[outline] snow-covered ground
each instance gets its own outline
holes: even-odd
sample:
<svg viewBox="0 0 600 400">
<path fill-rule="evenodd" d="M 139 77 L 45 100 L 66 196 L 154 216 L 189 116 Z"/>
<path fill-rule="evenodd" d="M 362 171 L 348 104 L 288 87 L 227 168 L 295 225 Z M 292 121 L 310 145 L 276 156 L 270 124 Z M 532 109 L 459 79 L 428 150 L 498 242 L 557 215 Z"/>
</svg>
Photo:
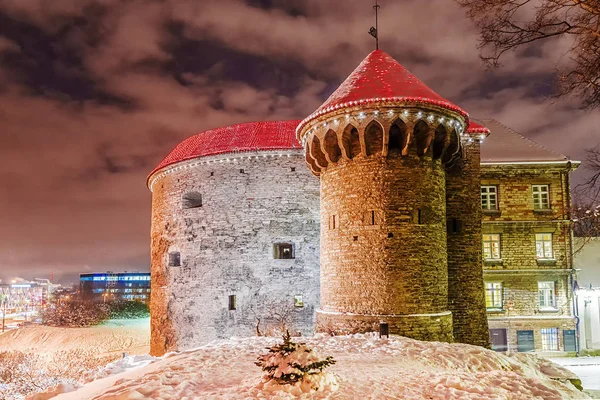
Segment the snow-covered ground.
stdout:
<svg viewBox="0 0 600 400">
<path fill-rule="evenodd" d="M 119 352 L 126 352 L 130 354 L 145 354 L 149 352 L 150 323 L 148 318 L 143 319 L 123 320 L 110 320 L 103 324 L 97 326 L 82 328 L 60 328 L 34 324 L 10 331 L 0 336 L 0 351 L 7 351 L 16 350 L 24 352 L 33 352 L 37 354 L 83 349 L 98 355 L 104 355 Z"/>
<path fill-rule="evenodd" d="M 327 370 L 337 375 L 339 388 L 311 394 L 300 398 L 323 399 L 547 399 L 582 399 L 588 397 L 570 384 L 566 379 L 575 377 L 571 372 L 555 364 L 528 354 L 516 354 L 508 356 L 474 346 L 433 342 L 422 342 L 401 337 L 380 339 L 374 335 L 360 335 L 332 337 L 322 335 L 312 338 L 301 338 L 309 346 L 314 348 L 323 356 L 331 355 L 338 362 Z M 112 367 L 118 374 L 94 381 L 75 391 L 57 396 L 56 400 L 168 399 L 197 398 L 216 399 L 281 399 L 294 398 L 288 393 L 263 390 L 261 383 L 263 373 L 254 363 L 259 355 L 266 352 L 265 348 L 282 340 L 275 338 L 253 337 L 217 341 L 191 351 L 170 354 L 155 360 L 144 358 L 119 360 Z M 119 372 L 137 363 L 138 367 Z"/>
<path fill-rule="evenodd" d="M 579 376 L 585 389 L 590 390 L 600 391 L 600 357 L 580 357 L 578 358 L 556 358 L 551 360 L 556 363 L 563 366 L 574 373 Z"/>
</svg>

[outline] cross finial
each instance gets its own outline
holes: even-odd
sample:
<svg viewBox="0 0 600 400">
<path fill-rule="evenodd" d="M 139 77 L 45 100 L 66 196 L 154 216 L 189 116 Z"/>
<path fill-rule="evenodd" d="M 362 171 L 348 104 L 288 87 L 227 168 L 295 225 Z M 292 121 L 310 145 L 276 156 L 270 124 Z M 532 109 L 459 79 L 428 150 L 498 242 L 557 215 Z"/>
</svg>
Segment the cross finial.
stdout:
<svg viewBox="0 0 600 400">
<path fill-rule="evenodd" d="M 376 0 L 374 5 L 373 7 L 375 10 L 376 22 L 375 27 L 372 26 L 369 31 L 369 34 L 375 38 L 376 40 L 376 49 L 379 49 L 378 27 L 378 11 L 380 7 L 378 4 L 378 0 Z"/>
</svg>

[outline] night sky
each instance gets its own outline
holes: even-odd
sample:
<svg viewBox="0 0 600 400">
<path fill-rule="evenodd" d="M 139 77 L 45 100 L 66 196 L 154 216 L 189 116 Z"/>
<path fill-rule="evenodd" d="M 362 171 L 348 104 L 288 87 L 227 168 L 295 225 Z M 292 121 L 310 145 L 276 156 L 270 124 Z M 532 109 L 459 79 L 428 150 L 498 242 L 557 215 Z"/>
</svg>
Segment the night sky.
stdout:
<svg viewBox="0 0 600 400">
<path fill-rule="evenodd" d="M 53 270 L 57 281 L 75 281 L 78 272 L 149 270 L 151 194 L 145 185 L 146 176 L 180 140 L 197 132 L 219 126 L 254 120 L 302 119 L 317 108 L 374 47 L 374 39 L 366 33 L 374 22 L 373 2 L 366 0 L 51 0 L 0 0 L 0 278 L 48 278 Z M 599 144 L 600 113 L 579 111 L 575 100 L 548 98 L 554 93 L 553 76 L 557 63 L 568 63 L 569 40 L 547 41 L 505 56 L 502 67 L 488 72 L 477 55 L 478 31 L 451 0 L 380 0 L 380 46 L 438 93 L 467 110 L 475 118 L 494 118 L 550 148 L 578 160 L 584 158 L 584 149 Z M 581 180 L 584 170 L 575 173 L 575 180 Z"/>
</svg>

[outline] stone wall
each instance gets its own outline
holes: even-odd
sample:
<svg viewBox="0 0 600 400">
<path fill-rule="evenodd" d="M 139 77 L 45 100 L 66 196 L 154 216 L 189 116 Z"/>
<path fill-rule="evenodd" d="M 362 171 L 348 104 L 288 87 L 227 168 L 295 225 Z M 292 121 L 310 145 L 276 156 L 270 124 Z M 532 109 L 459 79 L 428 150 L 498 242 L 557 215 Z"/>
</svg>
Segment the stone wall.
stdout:
<svg viewBox="0 0 600 400">
<path fill-rule="evenodd" d="M 482 247 L 481 224 L 480 175 L 480 143 L 476 140 L 463 148 L 463 157 L 459 160 L 448 170 L 446 180 L 446 200 L 448 227 L 448 283 L 449 309 L 453 312 L 454 339 L 458 342 L 488 347 L 489 341 L 486 318 L 481 257 Z"/>
<path fill-rule="evenodd" d="M 287 314 L 290 331 L 311 334 L 314 326 L 314 311 L 319 303 L 319 182 L 306 168 L 302 151 L 291 151 L 246 153 L 202 158 L 203 164 L 195 165 L 199 160 L 178 163 L 180 169 L 161 178 L 153 185 L 152 246 L 152 261 L 151 352 L 156 355 L 173 350 L 189 349 L 215 339 L 254 335 L 258 318 L 263 330 L 278 326 L 278 314 Z M 274 243 L 288 243 L 293 245 L 295 259 L 274 259 Z M 184 195 L 193 192 L 201 195 L 202 203 L 200 207 L 186 209 L 182 207 Z M 182 266 L 169 266 L 169 253 L 179 252 Z M 294 295 L 302 295 L 303 307 L 295 307 Z M 229 310 L 229 296 L 235 296 L 235 310 Z"/>
</svg>

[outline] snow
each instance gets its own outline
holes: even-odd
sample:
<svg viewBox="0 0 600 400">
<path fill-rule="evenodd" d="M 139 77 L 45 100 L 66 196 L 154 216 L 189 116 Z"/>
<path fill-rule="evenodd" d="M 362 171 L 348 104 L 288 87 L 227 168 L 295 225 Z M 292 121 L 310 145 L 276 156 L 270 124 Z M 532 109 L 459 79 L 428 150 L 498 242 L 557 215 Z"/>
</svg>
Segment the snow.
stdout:
<svg viewBox="0 0 600 400">
<path fill-rule="evenodd" d="M 12 330 L 0 336 L 0 351 L 7 351 L 16 350 L 24 352 L 34 352 L 38 354 L 50 354 L 56 352 L 82 349 L 100 355 L 122 352 L 130 354 L 145 354 L 149 352 L 150 323 L 148 318 L 143 319 L 121 320 L 110 320 L 103 324 L 96 326 L 81 328 L 69 328 L 53 327 L 42 325 L 28 325 L 19 329 Z"/>
<path fill-rule="evenodd" d="M 264 399 L 424 399 L 578 399 L 589 398 L 566 381 L 576 377 L 565 368 L 530 354 L 518 353 L 508 356 L 475 346 L 434 342 L 423 342 L 396 336 L 381 340 L 374 334 L 331 337 L 324 335 L 301 339 L 309 348 L 313 348 L 322 356 L 333 356 L 337 363 L 326 369 L 337 380 L 337 385 L 327 385 L 321 391 L 308 394 L 292 393 L 270 384 L 265 384 L 264 373 L 255 363 L 258 356 L 265 353 L 267 348 L 281 342 L 279 338 L 251 337 L 215 341 L 196 349 L 180 353 L 171 353 L 157 359 L 148 358 L 128 361 L 119 360 L 112 370 L 105 373 L 106 377 L 90 383 L 73 392 L 61 394 L 54 398 L 58 400 L 81 399 L 113 400 L 124 399 L 178 399 L 182 398 L 243 399 L 259 398 Z"/>
<path fill-rule="evenodd" d="M 564 367 L 579 376 L 585 389 L 588 390 L 595 390 L 600 391 L 600 357 L 581 357 L 577 358 L 553 358 L 551 361 Z"/>
</svg>

